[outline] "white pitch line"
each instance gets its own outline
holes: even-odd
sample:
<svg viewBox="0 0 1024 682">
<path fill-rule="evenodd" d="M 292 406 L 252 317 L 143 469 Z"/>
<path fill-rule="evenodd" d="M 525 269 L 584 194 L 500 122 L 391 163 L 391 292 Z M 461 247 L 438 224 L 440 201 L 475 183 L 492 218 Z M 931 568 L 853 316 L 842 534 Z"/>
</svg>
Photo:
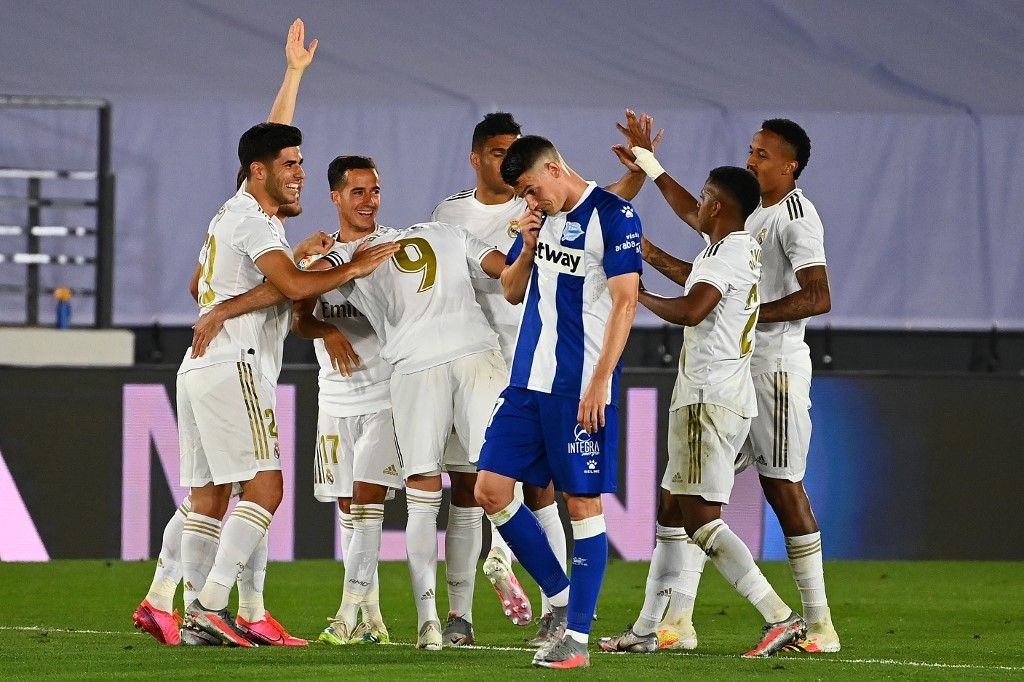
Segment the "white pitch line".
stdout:
<svg viewBox="0 0 1024 682">
<path fill-rule="evenodd" d="M 830 654 L 822 656 L 818 655 L 797 656 L 777 658 L 771 660 L 799 663 L 838 663 L 860 665 L 871 665 L 966 670 L 992 670 L 1012 672 L 1024 672 L 1024 666 L 940 663 L 936 662 L 889 659 L 857 659 L 837 658 Z M 137 631 L 109 631 L 37 626 L 0 626 L 0 631 L 45 632 L 54 632 L 72 634 L 118 635 L 140 635 L 145 634 Z M 535 652 L 533 648 L 504 646 L 471 645 L 459 648 L 470 650 L 518 652 Z M 675 653 L 661 652 L 661 657 L 672 656 L 681 658 L 734 659 L 739 657 L 720 654 L 692 653 Z M 414 643 L 390 642 L 389 646 L 406 647 L 413 647 Z M 595 653 L 614 655 L 629 655 L 622 652 L 614 653 L 595 651 Z"/>
</svg>

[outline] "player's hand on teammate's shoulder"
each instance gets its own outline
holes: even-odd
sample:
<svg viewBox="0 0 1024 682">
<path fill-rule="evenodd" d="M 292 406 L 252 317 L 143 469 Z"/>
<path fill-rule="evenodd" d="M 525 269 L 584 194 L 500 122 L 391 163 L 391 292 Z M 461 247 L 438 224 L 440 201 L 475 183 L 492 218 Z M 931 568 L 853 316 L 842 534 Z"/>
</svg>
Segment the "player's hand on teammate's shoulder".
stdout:
<svg viewBox="0 0 1024 682">
<path fill-rule="evenodd" d="M 215 306 L 209 311 L 200 317 L 193 327 L 193 337 L 191 347 L 192 349 L 191 358 L 195 359 L 203 356 L 210 343 L 218 334 L 223 327 L 224 323 L 224 317 L 220 313 L 220 306 Z"/>
<path fill-rule="evenodd" d="M 401 245 L 396 241 L 373 245 L 368 241 L 364 241 L 355 250 L 349 265 L 357 277 L 364 276 L 372 272 L 381 264 L 389 259 L 401 249 Z"/>
<path fill-rule="evenodd" d="M 285 50 L 288 68 L 296 70 L 301 72 L 308 68 L 314 57 L 318 43 L 318 39 L 312 39 L 307 50 L 305 45 L 304 22 L 298 17 L 289 28 Z"/>
<path fill-rule="evenodd" d="M 361 366 L 361 360 L 346 336 L 336 328 L 323 338 L 324 346 L 335 369 L 345 376 L 351 376 L 352 372 Z"/>
<path fill-rule="evenodd" d="M 657 134 L 652 137 L 654 118 L 646 113 L 637 114 L 628 108 L 625 112 L 625 125 L 616 122 L 616 127 L 625 137 L 628 145 L 615 145 L 612 149 L 623 163 L 632 171 L 635 164 L 635 157 L 631 151 L 631 147 L 640 147 L 654 152 L 664 136 L 664 129 L 660 129 Z M 640 170 L 638 165 L 635 170 Z"/>
<path fill-rule="evenodd" d="M 301 241 L 293 250 L 293 254 L 297 262 L 309 256 L 321 256 L 328 253 L 335 243 L 335 239 L 330 235 L 323 231 L 318 231 Z"/>
<path fill-rule="evenodd" d="M 539 233 L 543 219 L 543 215 L 540 211 L 532 210 L 528 210 L 518 218 L 517 223 L 519 231 L 523 238 L 524 249 L 531 252 L 535 250 Z"/>
</svg>

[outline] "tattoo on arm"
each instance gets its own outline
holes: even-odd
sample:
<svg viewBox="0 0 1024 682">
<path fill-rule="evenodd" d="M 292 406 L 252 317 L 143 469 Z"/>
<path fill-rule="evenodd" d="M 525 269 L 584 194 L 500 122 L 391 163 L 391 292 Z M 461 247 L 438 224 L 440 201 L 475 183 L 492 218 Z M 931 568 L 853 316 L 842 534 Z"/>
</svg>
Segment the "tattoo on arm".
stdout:
<svg viewBox="0 0 1024 682">
<path fill-rule="evenodd" d="M 759 322 L 768 323 L 799 320 L 826 313 L 831 309 L 830 289 L 827 274 L 824 266 L 813 266 L 797 271 L 796 275 L 801 288 L 778 300 L 761 304 Z"/>
<path fill-rule="evenodd" d="M 672 281 L 681 286 L 685 285 L 686 280 L 692 269 L 692 263 L 676 258 L 654 245 L 648 242 L 644 251 L 644 260 Z"/>
</svg>

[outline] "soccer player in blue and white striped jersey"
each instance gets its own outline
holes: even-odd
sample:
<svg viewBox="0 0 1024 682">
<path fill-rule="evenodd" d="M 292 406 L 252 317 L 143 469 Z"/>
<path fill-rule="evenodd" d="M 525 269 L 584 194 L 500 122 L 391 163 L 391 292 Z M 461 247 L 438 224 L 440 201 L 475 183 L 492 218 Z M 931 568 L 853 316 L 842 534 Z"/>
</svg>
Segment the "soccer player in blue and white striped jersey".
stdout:
<svg viewBox="0 0 1024 682">
<path fill-rule="evenodd" d="M 634 208 L 626 201 L 586 181 L 570 169 L 551 142 L 539 136 L 524 136 L 511 145 L 501 167 L 503 179 L 525 198 L 529 209 L 519 220 L 519 234 L 509 253 L 501 279 L 507 300 L 525 304 L 508 385 L 499 398 L 480 455 L 477 498 L 517 557 L 551 601 L 554 620 L 564 623 L 565 633 L 537 651 L 533 664 L 546 667 L 569 668 L 589 666 L 588 642 L 591 620 L 605 570 L 608 547 L 600 494 L 616 491 L 618 422 L 616 408 L 621 355 L 635 315 L 641 266 L 640 247 L 642 228 Z M 565 495 L 575 541 L 571 581 L 554 555 L 533 513 L 512 495 L 516 480 L 543 487 L 551 481 Z"/>
</svg>

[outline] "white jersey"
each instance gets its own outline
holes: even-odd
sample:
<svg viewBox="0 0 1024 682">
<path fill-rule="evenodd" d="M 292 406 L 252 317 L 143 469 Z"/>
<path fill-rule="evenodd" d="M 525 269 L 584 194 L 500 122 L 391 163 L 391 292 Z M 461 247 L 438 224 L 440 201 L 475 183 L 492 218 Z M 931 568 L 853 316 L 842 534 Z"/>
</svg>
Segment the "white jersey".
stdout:
<svg viewBox="0 0 1024 682">
<path fill-rule="evenodd" d="M 314 314 L 316 318 L 336 327 L 346 336 L 360 360 L 360 365 L 348 377 L 335 369 L 326 350 L 323 339 L 314 339 L 314 348 L 320 367 L 318 376 L 320 410 L 333 417 L 348 417 L 374 413 L 390 407 L 390 379 L 393 368 L 381 356 L 381 343 L 369 320 L 336 289 L 319 296 Z"/>
<path fill-rule="evenodd" d="M 751 355 L 755 346 L 754 328 L 759 311 L 758 282 L 761 275 L 760 246 L 745 230 L 732 233 L 703 250 L 695 260 L 685 286 L 687 295 L 695 284 L 702 282 L 715 287 L 722 295 L 721 300 L 700 324 L 685 328 L 678 373 L 670 409 L 674 410 L 697 403 L 721 405 L 744 417 L 757 416 L 755 395 L 750 370 Z"/>
<path fill-rule="evenodd" d="M 762 247 L 763 272 L 760 287 L 761 300 L 767 302 L 778 300 L 800 289 L 794 272 L 806 267 L 826 264 L 823 240 L 823 225 L 812 203 L 803 196 L 801 189 L 796 188 L 777 204 L 767 207 L 759 206 L 747 219 L 745 225 L 747 231 Z M 796 373 L 810 380 L 812 372 L 809 348 L 804 339 L 806 319 L 792 321 L 758 324 L 756 329 L 757 343 L 751 362 L 752 375 L 780 371 Z"/>
<path fill-rule="evenodd" d="M 394 372 L 406 374 L 423 370 L 470 354 L 499 348 L 497 337 L 475 300 L 471 278 L 486 277 L 479 262 L 494 248 L 472 236 L 462 228 L 442 223 L 430 222 L 399 229 L 380 227 L 371 236 L 356 242 L 335 245 L 326 257 L 335 265 L 348 262 L 357 247 L 363 242 L 382 243 L 396 241 L 402 244 L 402 250 L 367 276 L 356 279 L 342 287 L 338 292 L 365 314 L 382 340 L 381 356 L 394 367 Z"/>
<path fill-rule="evenodd" d="M 244 191 L 244 186 L 221 207 L 210 223 L 207 240 L 200 253 L 199 307 L 201 316 L 220 303 L 246 292 L 263 283 L 266 279 L 254 263 L 260 256 L 275 250 L 285 251 L 291 258 L 291 250 L 279 220 L 265 213 L 254 198 Z M 178 374 L 217 363 L 245 361 L 253 365 L 266 381 L 276 385 L 281 367 L 284 341 L 289 329 L 291 302 L 247 313 L 225 321 L 222 331 L 215 337 L 202 357 L 191 359 L 191 348 L 186 352 Z"/>
<path fill-rule="evenodd" d="M 484 204 L 477 200 L 474 188 L 448 197 L 434 209 L 432 220 L 463 227 L 473 236 L 507 254 L 519 233 L 512 223 L 527 211 L 526 199 L 516 197 L 504 203 L 493 205 Z M 491 278 L 475 278 L 473 282 L 477 301 L 498 336 L 501 349 L 507 365 L 511 367 L 516 338 L 522 315 L 523 307 L 509 303 L 505 298 L 501 282 Z"/>
</svg>

